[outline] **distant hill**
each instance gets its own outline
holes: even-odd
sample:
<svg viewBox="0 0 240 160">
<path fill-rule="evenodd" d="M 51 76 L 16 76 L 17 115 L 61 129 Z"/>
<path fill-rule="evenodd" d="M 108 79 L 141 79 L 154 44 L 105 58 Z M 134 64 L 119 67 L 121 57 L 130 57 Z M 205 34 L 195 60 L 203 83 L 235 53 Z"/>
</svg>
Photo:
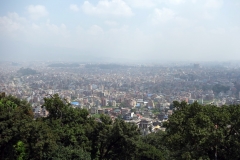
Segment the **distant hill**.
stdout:
<svg viewBox="0 0 240 160">
<path fill-rule="evenodd" d="M 93 68 L 108 69 L 118 69 L 125 68 L 129 68 L 129 66 L 116 64 L 89 64 L 85 65 L 85 68 Z"/>
<path fill-rule="evenodd" d="M 79 67 L 79 64 L 74 63 L 70 64 L 59 63 L 56 63 L 48 65 L 48 67 Z"/>
<path fill-rule="evenodd" d="M 21 64 L 14 62 L 12 62 L 11 65 L 14 66 L 19 66 Z"/>
<path fill-rule="evenodd" d="M 21 68 L 16 72 L 21 74 L 24 75 L 32 75 L 37 74 L 37 71 L 30 68 Z"/>
</svg>

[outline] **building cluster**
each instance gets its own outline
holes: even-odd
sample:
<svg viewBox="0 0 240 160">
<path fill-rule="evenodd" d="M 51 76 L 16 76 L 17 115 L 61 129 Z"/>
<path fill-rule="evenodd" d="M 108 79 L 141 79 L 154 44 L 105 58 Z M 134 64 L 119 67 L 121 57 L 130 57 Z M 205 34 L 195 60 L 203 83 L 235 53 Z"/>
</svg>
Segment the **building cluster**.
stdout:
<svg viewBox="0 0 240 160">
<path fill-rule="evenodd" d="M 107 114 L 113 118 L 124 118 L 127 122 L 136 124 L 142 129 L 142 133 L 145 134 L 161 129 L 162 122 L 167 120 L 169 116 L 173 113 L 172 101 L 185 101 L 189 103 L 196 101 L 203 104 L 213 104 L 220 106 L 227 104 L 232 104 L 239 103 L 240 95 L 240 72 L 239 68 L 231 68 L 222 66 L 216 67 L 206 67 L 196 64 L 185 66 L 131 66 L 114 69 L 101 69 L 97 67 L 87 68 L 83 65 L 76 67 L 49 67 L 44 63 L 38 63 L 29 65 L 21 64 L 21 66 L 10 65 L 12 63 L 2 63 L 0 66 L 0 92 L 4 92 L 26 100 L 31 103 L 34 112 L 36 117 L 41 116 L 47 116 L 47 110 L 42 106 L 44 102 L 44 98 L 50 95 L 57 94 L 62 98 L 65 99 L 75 107 L 85 108 L 94 116 L 101 114 Z M 28 67 L 37 71 L 37 74 L 29 75 L 23 75 L 17 72 L 22 67 Z M 225 91 L 220 89 L 218 93 L 213 90 L 214 86 L 223 86 L 229 88 Z"/>
</svg>

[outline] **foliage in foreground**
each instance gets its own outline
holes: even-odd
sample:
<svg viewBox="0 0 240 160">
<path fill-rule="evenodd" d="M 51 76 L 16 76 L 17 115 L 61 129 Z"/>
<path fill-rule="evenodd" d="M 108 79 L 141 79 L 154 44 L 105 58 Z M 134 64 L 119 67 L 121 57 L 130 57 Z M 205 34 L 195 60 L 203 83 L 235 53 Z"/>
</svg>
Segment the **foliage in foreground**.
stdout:
<svg viewBox="0 0 240 160">
<path fill-rule="evenodd" d="M 218 107 L 213 105 L 209 105 L 203 106 L 196 102 L 188 106 L 185 101 L 180 103 L 174 101 L 174 105 L 177 109 L 174 114 L 170 118 L 168 123 L 165 123 L 166 131 L 166 136 L 164 140 L 167 147 L 170 150 L 172 158 L 177 159 L 240 159 L 239 150 L 240 152 L 240 134 L 239 136 L 240 128 L 240 105 L 235 105 Z"/>
<path fill-rule="evenodd" d="M 0 96 L 0 159 L 16 159 L 20 160 L 31 159 L 43 159 L 62 160 L 66 159 L 91 160 L 104 160 L 108 159 L 121 160 L 137 160 L 192 159 L 228 159 L 240 159 L 239 153 L 240 149 L 240 137 L 239 133 L 240 125 L 240 106 L 236 105 L 230 106 L 217 107 L 212 105 L 203 106 L 196 103 L 189 105 L 184 102 L 174 102 L 175 112 L 164 125 L 166 128 L 166 132 L 162 132 L 152 133 L 146 136 L 141 136 L 137 126 L 126 122 L 117 118 L 114 122 L 109 116 L 101 115 L 99 119 L 90 116 L 86 110 L 82 109 L 74 109 L 67 103 L 59 98 L 57 94 L 53 96 L 45 99 L 44 105 L 49 112 L 49 116 L 44 118 L 33 119 L 33 114 L 30 106 L 26 101 L 22 101 L 12 96 Z"/>
</svg>

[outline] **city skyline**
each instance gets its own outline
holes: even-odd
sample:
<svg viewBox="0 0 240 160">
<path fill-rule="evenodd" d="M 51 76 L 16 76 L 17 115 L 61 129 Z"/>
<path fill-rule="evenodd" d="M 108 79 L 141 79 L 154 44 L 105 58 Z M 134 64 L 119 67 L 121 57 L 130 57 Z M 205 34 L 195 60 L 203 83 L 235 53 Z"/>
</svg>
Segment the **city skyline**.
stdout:
<svg viewBox="0 0 240 160">
<path fill-rule="evenodd" d="M 198 0 L 163 0 L 159 1 L 151 0 L 101 0 L 99 1 L 60 1 L 56 3 L 45 1 L 23 1 L 19 2 L 11 1 L 0 2 L 1 6 L 0 15 L 0 56 L 2 61 L 34 61 L 38 60 L 59 61 L 112 62 L 143 62 L 182 61 L 223 61 L 240 60 L 240 23 L 238 18 L 240 14 L 240 2 L 236 0 L 229 1 L 223 0 L 206 0 L 202 1 Z"/>
</svg>

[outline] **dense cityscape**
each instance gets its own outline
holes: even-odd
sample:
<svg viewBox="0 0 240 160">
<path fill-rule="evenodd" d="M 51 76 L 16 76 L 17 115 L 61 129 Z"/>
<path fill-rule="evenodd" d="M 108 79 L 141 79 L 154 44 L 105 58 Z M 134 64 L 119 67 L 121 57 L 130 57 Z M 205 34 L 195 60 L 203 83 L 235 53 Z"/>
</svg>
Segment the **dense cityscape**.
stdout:
<svg viewBox="0 0 240 160">
<path fill-rule="evenodd" d="M 0 160 L 180 160 L 240 160 L 240 32 L 240 0 L 86 0 L 82 1 L 72 0 L 47 1 L 33 0 L 17 1 L 0 1 Z"/>
<path fill-rule="evenodd" d="M 52 95 L 57 94 L 64 99 L 74 107 L 87 109 L 92 116 L 98 118 L 100 114 L 106 114 L 112 117 L 112 119 L 119 118 L 123 119 L 128 122 L 137 124 L 140 128 L 143 135 L 160 130 L 166 130 L 162 126 L 162 122 L 167 121 L 169 116 L 173 114 L 173 101 L 184 101 L 190 104 L 196 101 L 201 104 L 212 104 L 219 107 L 225 105 L 238 104 L 240 100 L 240 72 L 238 66 L 230 63 L 226 63 L 210 66 L 204 66 L 198 63 L 180 64 L 176 63 L 172 65 L 130 65 L 108 64 L 92 64 L 70 63 L 51 63 L 41 62 L 30 64 L 22 63 L 5 62 L 1 64 L 0 81 L 0 92 L 4 92 L 8 95 L 12 95 L 18 98 L 27 100 L 31 105 L 35 118 L 43 116 L 48 116 L 48 111 L 42 106 L 44 103 L 44 98 Z M 151 126 L 151 130 L 147 129 Z"/>
</svg>

